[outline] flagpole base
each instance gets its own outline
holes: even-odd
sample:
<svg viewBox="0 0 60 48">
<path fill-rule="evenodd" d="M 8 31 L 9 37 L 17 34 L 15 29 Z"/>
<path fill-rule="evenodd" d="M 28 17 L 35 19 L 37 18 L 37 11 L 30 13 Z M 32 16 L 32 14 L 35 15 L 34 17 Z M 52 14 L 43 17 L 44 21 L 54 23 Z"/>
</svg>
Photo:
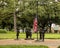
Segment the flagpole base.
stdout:
<svg viewBox="0 0 60 48">
<path fill-rule="evenodd" d="M 42 40 L 34 40 L 37 42 L 45 42 Z"/>
<path fill-rule="evenodd" d="M 25 38 L 25 40 L 35 40 L 32 38 Z"/>
</svg>

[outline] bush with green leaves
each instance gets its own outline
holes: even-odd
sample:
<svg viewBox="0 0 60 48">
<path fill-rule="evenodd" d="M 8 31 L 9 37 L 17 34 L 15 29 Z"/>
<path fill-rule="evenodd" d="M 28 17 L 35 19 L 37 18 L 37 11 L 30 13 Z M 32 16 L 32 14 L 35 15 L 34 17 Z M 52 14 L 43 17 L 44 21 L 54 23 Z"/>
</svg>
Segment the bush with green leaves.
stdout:
<svg viewBox="0 0 60 48">
<path fill-rule="evenodd" d="M 7 33 L 7 30 L 5 29 L 0 29 L 0 33 Z"/>
<path fill-rule="evenodd" d="M 60 48 L 60 46 L 57 47 Z"/>
<path fill-rule="evenodd" d="M 1 45 L 0 44 L 0 48 L 49 48 L 47 46 L 41 45 L 38 46 L 34 45 L 3 45 L 5 46 Z"/>
</svg>

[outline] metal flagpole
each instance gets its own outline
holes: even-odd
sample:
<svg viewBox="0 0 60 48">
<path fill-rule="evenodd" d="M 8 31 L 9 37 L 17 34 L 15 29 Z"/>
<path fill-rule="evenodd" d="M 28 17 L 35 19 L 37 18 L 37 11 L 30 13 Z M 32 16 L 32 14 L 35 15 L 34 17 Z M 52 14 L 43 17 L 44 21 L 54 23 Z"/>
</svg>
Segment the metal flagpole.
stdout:
<svg viewBox="0 0 60 48">
<path fill-rule="evenodd" d="M 38 1 L 36 1 L 37 5 L 36 3 L 36 15 L 38 21 Z M 38 40 L 38 26 L 37 27 L 37 42 Z M 38 23 L 36 24 L 38 25 Z"/>
<path fill-rule="evenodd" d="M 35 33 L 36 31 L 37 35 L 37 40 L 35 41 L 38 41 L 38 2 L 39 1 L 35 0 L 36 6 L 36 15 L 34 20 L 33 29 Z"/>
</svg>

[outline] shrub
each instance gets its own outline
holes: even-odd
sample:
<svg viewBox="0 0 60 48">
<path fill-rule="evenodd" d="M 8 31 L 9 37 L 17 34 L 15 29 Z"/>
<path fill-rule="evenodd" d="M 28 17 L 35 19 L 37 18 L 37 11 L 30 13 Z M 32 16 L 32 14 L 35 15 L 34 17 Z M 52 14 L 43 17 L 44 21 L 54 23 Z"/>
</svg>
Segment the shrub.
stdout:
<svg viewBox="0 0 60 48">
<path fill-rule="evenodd" d="M 30 45 L 3 45 L 5 46 L 1 45 L 0 44 L 0 48 L 49 48 L 46 46 L 42 46 Z"/>
<path fill-rule="evenodd" d="M 0 29 L 0 33 L 7 33 L 7 30 L 5 29 Z"/>
<path fill-rule="evenodd" d="M 57 47 L 60 48 L 60 46 Z"/>
</svg>

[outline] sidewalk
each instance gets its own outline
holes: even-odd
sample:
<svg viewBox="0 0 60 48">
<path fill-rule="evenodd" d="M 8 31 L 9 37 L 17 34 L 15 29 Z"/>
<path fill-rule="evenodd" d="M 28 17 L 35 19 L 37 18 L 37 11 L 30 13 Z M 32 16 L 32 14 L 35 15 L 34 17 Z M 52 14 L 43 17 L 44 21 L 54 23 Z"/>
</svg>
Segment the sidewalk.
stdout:
<svg viewBox="0 0 60 48">
<path fill-rule="evenodd" d="M 4 40 L 0 40 L 0 45 L 45 45 L 49 47 L 50 48 L 57 48 L 60 44 L 60 39 L 45 39 L 45 41 L 43 42 L 36 42 L 36 40 L 27 40 L 21 39 L 17 40 L 11 39 L 8 39 Z"/>
</svg>

